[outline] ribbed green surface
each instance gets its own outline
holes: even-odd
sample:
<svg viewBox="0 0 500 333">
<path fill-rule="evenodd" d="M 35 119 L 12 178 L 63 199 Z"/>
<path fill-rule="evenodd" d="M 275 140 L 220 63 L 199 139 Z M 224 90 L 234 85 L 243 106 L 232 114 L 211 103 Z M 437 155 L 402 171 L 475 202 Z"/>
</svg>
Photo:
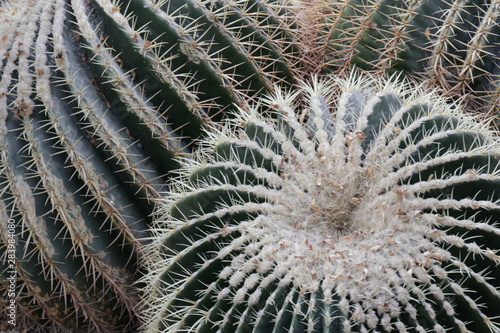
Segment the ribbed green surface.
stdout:
<svg viewBox="0 0 500 333">
<path fill-rule="evenodd" d="M 166 194 L 154 231 L 156 239 L 149 248 L 149 273 L 145 280 L 145 332 L 448 332 L 497 332 L 500 326 L 497 310 L 500 304 L 499 281 L 500 156 L 498 142 L 489 131 L 437 97 L 401 83 L 389 83 L 352 76 L 346 80 L 332 79 L 303 86 L 293 93 L 278 91 L 249 112 L 239 111 L 236 120 L 206 141 L 204 152 L 195 163 L 190 161 L 176 182 L 176 192 Z"/>
<path fill-rule="evenodd" d="M 324 70 L 335 73 L 343 72 L 352 65 L 379 73 L 400 71 L 419 80 L 428 80 L 431 86 L 439 88 L 448 96 L 455 99 L 461 99 L 468 110 L 475 113 L 479 112 L 496 118 L 496 127 L 500 122 L 500 46 L 500 1 L 447 1 L 344 0 L 332 2 L 325 19 L 327 30 L 330 35 Z"/>
<path fill-rule="evenodd" d="M 15 220 L 17 328 L 33 332 L 135 332 L 138 326 L 137 305 L 139 297 L 133 282 L 143 273 L 138 269 L 155 200 L 161 197 L 171 171 L 180 165 L 173 159 L 190 152 L 202 128 L 220 119 L 229 107 L 243 105 L 259 92 L 269 91 L 274 83 L 291 84 L 294 49 L 293 21 L 286 1 L 271 2 L 251 1 L 237 2 L 215 1 L 166 1 L 54 0 L 38 1 L 22 0 L 3 3 L 0 14 L 0 201 L 3 217 Z M 2 280 L 8 276 L 7 234 L 3 234 L 0 249 Z M 0 329 L 5 325 L 8 284 L 1 284 Z"/>
<path fill-rule="evenodd" d="M 433 99 L 411 97 L 413 93 L 392 88 L 365 100 L 366 88 L 343 83 L 338 106 L 331 90 L 302 90 L 311 103 L 297 95 L 271 98 L 260 110 L 266 117 L 238 117 L 237 126 L 219 133 L 220 123 L 237 107 L 249 112 L 249 105 L 279 86 L 286 88 L 319 72 L 331 72 L 346 76 L 351 65 L 383 75 L 399 71 L 426 81 L 449 97 L 463 100 L 467 110 L 497 117 L 499 103 L 499 1 L 405 1 L 173 0 L 4 0 L 0 9 L 0 214 L 2 221 L 15 221 L 17 327 L 30 332 L 135 332 L 139 327 L 138 293 L 133 283 L 143 274 L 139 265 L 144 256 L 163 274 L 145 280 L 163 299 L 147 296 L 146 319 L 153 326 L 179 332 L 191 328 L 227 331 L 311 331 L 416 330 L 497 329 L 498 273 L 498 150 L 489 134 L 452 109 L 437 112 Z M 382 244 L 393 244 L 394 236 L 387 234 L 370 244 L 371 224 L 357 221 L 361 234 L 351 227 L 352 212 L 360 210 L 369 194 L 378 201 L 360 214 L 380 221 L 395 215 L 409 235 L 396 248 L 409 256 L 379 267 L 372 275 L 365 273 L 366 265 L 349 259 L 353 239 L 361 258 L 394 258 L 389 249 L 382 254 Z M 170 184 L 172 171 L 195 162 L 187 155 L 194 151 L 201 156 L 200 168 L 189 168 L 188 194 L 167 198 L 167 217 L 181 220 L 158 226 L 158 242 L 146 250 L 155 202 L 171 192 L 186 192 L 185 179 Z M 0 329 L 5 329 L 10 275 L 9 229 L 2 223 L 0 247 Z M 332 281 L 325 272 L 336 267 L 317 266 L 318 258 L 306 256 L 319 245 L 346 261 L 360 285 L 349 284 L 343 267 Z M 270 230 L 253 228 L 251 222 L 274 212 L 276 202 L 285 209 Z M 304 218 L 323 226 L 315 242 L 302 234 Z M 293 262 L 280 267 L 270 244 L 285 252 L 290 244 L 301 249 L 286 255 Z M 295 234 L 300 240 L 282 243 L 269 236 Z M 207 150 L 197 140 L 205 131 L 213 147 Z M 378 280 L 384 287 L 363 289 L 363 282 Z M 169 246 L 161 257 L 153 249 L 159 243 Z M 386 295 L 393 286 L 401 296 L 395 301 Z M 290 179 L 297 183 L 283 192 L 283 181 Z M 414 248 L 424 232 L 427 246 Z M 334 196 L 325 207 L 314 200 Z M 280 227 L 300 209 L 299 219 Z M 293 119 L 293 107 L 308 106 L 297 112 L 298 123 Z M 333 216 L 333 224 L 324 229 L 323 220 Z M 346 252 L 331 244 L 341 240 Z M 379 295 L 366 294 L 366 290 L 382 290 Z M 295 278 L 301 269 L 308 277 Z"/>
</svg>

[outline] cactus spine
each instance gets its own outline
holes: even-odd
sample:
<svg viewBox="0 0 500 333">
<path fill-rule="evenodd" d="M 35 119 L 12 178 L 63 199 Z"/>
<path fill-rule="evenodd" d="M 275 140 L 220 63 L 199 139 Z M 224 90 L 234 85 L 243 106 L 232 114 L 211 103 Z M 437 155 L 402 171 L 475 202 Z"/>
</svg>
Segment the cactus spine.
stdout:
<svg viewBox="0 0 500 333">
<path fill-rule="evenodd" d="M 225 117 L 233 104 L 245 110 L 259 93 L 272 91 L 275 82 L 285 86 L 318 71 L 347 72 L 338 58 L 379 73 L 401 70 L 409 75 L 420 75 L 449 95 L 470 95 L 468 103 L 494 115 L 498 107 L 498 2 L 236 0 L 5 0 L 0 10 L 0 218 L 16 220 L 17 313 L 21 329 L 43 332 L 133 331 L 137 326 L 137 292 L 130 286 L 141 274 L 138 261 L 145 253 L 164 263 L 164 256 L 143 249 L 154 201 L 162 198 L 171 171 L 179 167 L 177 160 L 195 147 L 202 130 Z M 261 214 L 261 206 L 283 203 L 272 201 L 258 191 L 295 193 L 293 187 L 281 191 L 294 153 L 276 166 L 275 157 L 295 150 L 323 166 L 322 150 L 349 142 L 345 156 L 355 158 L 353 168 L 371 177 L 359 177 L 357 172 L 337 183 L 329 183 L 332 193 L 341 189 L 344 197 L 324 206 L 300 195 L 297 200 L 306 202 L 307 226 L 326 227 L 325 252 L 331 242 L 355 238 L 365 245 L 367 225 L 351 223 L 365 201 L 379 194 L 406 198 L 405 193 L 417 193 L 418 177 L 434 177 L 436 180 L 425 184 L 422 213 L 414 216 L 403 210 L 396 215 L 404 222 L 409 219 L 431 231 L 429 250 L 408 261 L 416 266 L 399 280 L 418 279 L 406 292 L 413 299 L 406 304 L 403 320 L 389 310 L 395 303 L 377 306 L 337 293 L 329 304 L 338 312 L 318 316 L 317 304 L 325 305 L 323 291 L 288 289 L 294 273 L 282 273 L 283 283 L 266 276 L 271 300 L 286 299 L 284 311 L 266 303 L 260 314 L 256 311 L 266 292 L 254 280 L 267 271 L 263 267 L 249 279 L 245 288 L 252 293 L 252 301 L 240 290 L 241 277 L 229 278 L 231 267 L 189 313 L 187 323 L 205 314 L 219 326 L 231 329 L 234 318 L 252 319 L 260 328 L 267 324 L 267 311 L 289 326 L 315 330 L 322 319 L 346 329 L 385 329 L 393 324 L 401 331 L 404 324 L 423 331 L 427 326 L 439 331 L 440 326 L 461 328 L 469 323 L 494 330 L 498 323 L 488 310 L 475 309 L 469 289 L 482 291 L 488 306 L 497 304 L 497 280 L 485 280 L 478 267 L 486 269 L 499 261 L 493 243 L 498 234 L 494 220 L 498 219 L 493 187 L 497 184 L 496 148 L 484 146 L 474 127 L 470 135 L 452 135 L 448 132 L 472 123 L 451 111 L 446 119 L 421 125 L 420 132 L 408 134 L 411 121 L 426 123 L 428 115 L 416 110 L 394 122 L 394 131 L 401 132 L 400 142 L 378 130 L 380 120 L 367 115 L 366 124 L 357 124 L 360 115 L 350 113 L 339 117 L 340 129 L 333 123 L 322 99 L 313 97 L 316 88 L 304 88 L 303 93 L 311 95 L 311 109 L 321 111 L 316 121 L 304 111 L 302 119 L 313 119 L 302 130 L 292 118 L 278 110 L 277 132 L 267 132 L 267 120 L 254 118 L 244 129 L 255 137 L 263 136 L 261 146 L 239 147 L 234 138 L 217 146 L 218 162 L 199 172 L 193 182 L 202 195 L 206 186 L 225 185 L 230 191 L 208 190 L 214 197 L 191 196 L 180 204 L 190 210 L 190 201 L 207 211 L 235 203 L 235 223 L 213 221 L 224 241 L 240 233 L 240 221 L 248 212 L 238 211 L 240 205 L 250 209 L 254 214 Z M 152 322 L 166 327 L 188 326 L 176 311 L 186 298 L 196 302 L 191 294 L 184 299 L 167 294 L 165 304 L 149 297 Z M 376 157 L 370 145 L 380 137 L 393 143 L 385 173 L 377 176 L 377 163 L 368 168 L 364 162 Z M 210 227 L 201 230 L 199 245 L 180 249 L 174 238 L 166 242 L 187 261 L 203 247 L 228 249 L 229 244 L 203 242 L 204 237 L 213 237 Z M 466 199 L 455 199 L 455 193 L 466 192 L 458 184 L 488 184 L 477 196 L 487 195 L 483 201 L 469 200 L 472 217 L 452 215 L 465 210 Z M 439 206 L 436 213 L 446 217 L 433 226 L 424 208 L 444 185 L 450 207 Z M 429 165 L 431 157 L 473 175 L 467 183 Z M 7 277 L 9 230 L 1 225 L 0 270 L 3 278 Z M 417 143 L 430 136 L 445 147 L 445 152 L 426 151 L 427 140 L 416 151 L 411 151 L 410 137 Z M 399 184 L 386 191 L 369 190 L 381 176 Z M 404 162 L 424 168 L 413 175 L 388 172 L 391 164 L 409 172 Z M 358 110 L 363 90 L 347 97 L 348 110 Z M 486 239 L 485 244 L 460 239 L 461 229 Z M 266 102 L 273 109 L 292 103 L 291 95 Z M 219 289 L 224 292 L 215 310 L 204 307 Z M 421 272 L 436 261 L 446 274 Z M 203 268 L 191 282 L 195 287 L 206 282 Z M 473 268 L 467 252 L 482 256 L 480 264 Z M 240 253 L 234 270 L 247 275 L 237 262 L 255 255 Z M 313 199 L 326 193 L 315 187 L 305 188 Z M 313 239 L 299 240 L 305 249 L 318 247 Z M 369 255 L 382 254 L 377 243 L 364 252 Z M 145 279 L 156 286 L 149 292 L 163 294 L 156 288 L 160 277 Z M 448 155 L 461 155 L 464 161 L 445 161 Z M 239 164 L 241 171 L 226 170 L 227 163 Z M 463 138 L 463 146 L 451 146 L 452 139 Z M 205 257 L 211 269 L 222 263 Z M 0 302 L 0 316 L 5 317 L 4 296 Z M 434 253 L 434 246 L 446 244 L 450 247 Z M 447 295 L 454 294 L 456 316 Z M 315 181 L 321 185 L 325 175 L 317 172 Z M 358 181 L 357 187 L 348 187 L 342 181 Z M 227 295 L 237 300 L 238 307 L 231 307 Z M 239 186 L 258 187 L 249 194 Z M 253 306 L 234 317 L 246 303 Z M 305 181 L 297 172 L 298 189 Z M 388 119 L 396 109 L 378 116 Z M 299 253 L 296 261 L 312 259 Z M 9 284 L 1 284 L 0 291 L 5 294 Z M 326 278 L 324 267 L 315 276 Z M 460 236 L 448 236 L 446 227 Z M 317 162 L 307 154 L 319 153 Z M 298 164 L 306 171 L 314 165 Z M 165 313 L 175 314 L 167 319 L 159 318 Z M 168 267 L 177 274 L 177 263 Z M 191 285 L 182 284 L 179 290 L 189 289 Z M 382 292 L 378 303 L 389 296 Z M 313 135 L 309 144 L 303 135 Z M 415 226 L 404 224 L 404 232 Z M 300 223 L 291 227 L 302 231 Z M 172 213 L 190 215 L 181 210 Z"/>
<path fill-rule="evenodd" d="M 291 82 L 295 42 L 287 2 L 233 1 L 189 1 L 49 0 L 45 1 L 17 0 L 4 3 L 0 14 L 0 201 L 2 223 L 10 218 L 16 220 L 17 326 L 32 332 L 114 332 L 134 331 L 138 324 L 136 309 L 138 296 L 133 284 L 139 275 L 138 260 L 142 255 L 154 199 L 160 198 L 170 171 L 178 167 L 174 157 L 190 152 L 193 139 L 199 136 L 203 127 L 220 118 L 227 107 L 253 97 L 257 92 L 270 90 L 274 82 Z M 4 283 L 7 274 L 7 233 L 2 229 L 0 272 Z M 0 318 L 6 318 L 5 298 L 1 297 Z M 1 283 L 0 294 L 6 295 L 8 286 Z"/>
<path fill-rule="evenodd" d="M 364 76 L 352 75 L 345 79 L 332 78 L 301 85 L 294 93 L 278 90 L 247 111 L 239 109 L 235 118 L 219 131 L 211 131 L 195 161 L 185 160 L 186 166 L 174 183 L 175 190 L 162 199 L 149 251 L 145 293 L 146 332 L 366 332 L 370 331 L 429 332 L 499 332 L 499 274 L 500 160 L 498 142 L 485 127 L 464 114 L 457 105 L 445 103 L 441 97 L 403 83 L 381 81 Z"/>
<path fill-rule="evenodd" d="M 465 1 L 461 0 L 445 1 L 341 0 L 324 3 L 326 8 L 325 31 L 329 31 L 330 37 L 322 40 L 326 47 L 326 60 L 322 69 L 328 72 L 342 73 L 352 64 L 364 69 L 379 73 L 392 73 L 399 71 L 420 80 L 426 80 L 434 87 L 439 87 L 446 96 L 462 99 L 467 110 L 476 113 L 481 113 L 490 118 L 494 117 L 497 129 L 500 123 L 500 1 Z"/>
</svg>

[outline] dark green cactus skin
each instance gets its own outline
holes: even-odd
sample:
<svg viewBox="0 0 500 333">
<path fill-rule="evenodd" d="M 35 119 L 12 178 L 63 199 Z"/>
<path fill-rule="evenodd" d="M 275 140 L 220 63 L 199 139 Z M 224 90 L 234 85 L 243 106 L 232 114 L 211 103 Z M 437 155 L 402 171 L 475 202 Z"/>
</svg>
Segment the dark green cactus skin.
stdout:
<svg viewBox="0 0 500 333">
<path fill-rule="evenodd" d="M 495 118 L 496 126 L 500 125 L 500 7 L 498 1 L 407 1 L 385 0 L 381 1 L 347 0 L 345 1 L 334 1 L 326 18 L 326 29 L 331 33 L 326 54 L 326 63 L 323 70 L 335 73 L 342 72 L 353 65 L 363 69 L 379 73 L 392 73 L 399 71 L 419 80 L 428 80 L 429 84 L 442 90 L 447 96 L 457 99 L 462 99 L 469 111 L 486 115 L 490 119 Z"/>
<path fill-rule="evenodd" d="M 59 0 L 37 1 L 23 0 L 4 3 L 0 17 L 0 192 L 1 224 L 11 218 L 16 222 L 17 327 L 32 332 L 134 332 L 138 327 L 137 310 L 138 294 L 133 284 L 142 273 L 138 266 L 147 237 L 155 200 L 161 197 L 170 171 L 180 166 L 174 158 L 189 153 L 202 128 L 221 118 L 229 106 L 239 105 L 259 92 L 270 90 L 274 82 L 292 83 L 292 57 L 295 51 L 289 9 L 283 5 L 257 1 L 228 4 L 224 1 L 162 1 Z M 9 276 L 6 247 L 8 240 L 3 225 L 0 245 L 0 267 L 2 281 Z M 5 324 L 7 284 L 0 285 L 0 327 Z"/>
<path fill-rule="evenodd" d="M 322 84 L 314 83 L 289 96 L 279 92 L 248 113 L 242 111 L 236 121 L 206 142 L 205 153 L 182 173 L 177 191 L 166 196 L 156 227 L 156 236 L 149 256 L 150 272 L 145 290 L 147 332 L 461 332 L 499 332 L 499 279 L 500 159 L 498 143 L 486 129 L 431 95 L 420 95 L 413 90 L 369 81 L 365 84 L 341 82 L 335 91 L 333 80 Z M 267 118 L 260 114 L 273 114 L 279 119 Z"/>
<path fill-rule="evenodd" d="M 467 102 L 491 116 L 498 106 L 498 3 L 445 2 L 359 1 L 333 3 L 326 25 L 317 25 L 317 1 L 289 4 L 285 1 L 140 0 L 12 0 L 1 2 L 0 19 L 0 223 L 13 219 L 15 224 L 17 326 L 30 332 L 134 332 L 138 326 L 138 294 L 133 284 L 142 274 L 139 264 L 144 258 L 155 202 L 163 197 L 172 172 L 181 166 L 177 159 L 191 153 L 204 129 L 225 118 L 235 105 L 245 109 L 248 102 L 273 89 L 275 82 L 285 87 L 311 72 L 301 70 L 303 65 L 323 58 L 314 46 L 315 41 L 328 40 L 326 67 L 319 64 L 323 71 L 345 72 L 338 59 L 372 71 L 401 71 L 426 78 L 452 96 L 471 94 Z M 10 270 L 8 229 L 1 223 L 0 259 L 0 329 L 9 328 L 4 320 Z M 186 206 L 202 201 L 208 205 L 216 205 L 212 198 L 192 196 L 182 203 Z M 492 161 L 481 155 L 469 169 L 479 169 Z M 274 165 L 256 154 L 253 159 L 272 170 Z M 220 174 L 215 166 L 215 174 L 206 169 L 200 171 L 201 178 Z M 223 169 L 223 181 L 240 179 Z M 262 134 L 258 126 L 247 125 L 246 130 Z M 487 304 L 493 305 L 497 299 L 486 292 Z M 291 290 L 275 289 L 278 299 Z M 196 262 L 196 250 L 183 258 Z M 306 45 L 304 41 L 317 33 L 319 38 Z M 219 145 L 220 155 L 229 146 Z M 379 130 L 375 124 L 368 138 Z M 300 328 L 300 320 L 294 318 L 293 324 Z M 216 193 L 223 199 L 228 199 L 226 193 Z M 212 301 L 206 296 L 200 304 Z M 259 323 L 266 330 L 267 321 Z"/>
</svg>

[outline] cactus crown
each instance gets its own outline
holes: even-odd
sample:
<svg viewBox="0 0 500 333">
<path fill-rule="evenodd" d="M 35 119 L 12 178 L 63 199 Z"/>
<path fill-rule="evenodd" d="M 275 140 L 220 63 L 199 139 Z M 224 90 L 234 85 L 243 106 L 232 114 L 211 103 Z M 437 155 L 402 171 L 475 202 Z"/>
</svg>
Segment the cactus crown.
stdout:
<svg viewBox="0 0 500 333">
<path fill-rule="evenodd" d="M 186 160 L 187 166 L 173 184 L 173 189 L 159 204 L 154 241 L 150 248 L 145 295 L 147 332 L 265 331 L 270 332 L 349 332 L 405 330 L 444 332 L 449 329 L 463 330 L 480 327 L 484 330 L 497 330 L 499 324 L 493 310 L 498 303 L 498 240 L 500 232 L 495 222 L 500 214 L 499 194 L 494 191 L 500 182 L 499 146 L 484 127 L 463 114 L 456 105 L 448 105 L 436 95 L 409 86 L 353 75 L 347 79 L 313 80 L 313 84 L 302 84 L 294 93 L 277 90 L 247 112 L 240 109 L 233 121 L 228 121 L 223 129 L 211 132 L 195 162 Z M 485 307 L 475 306 L 478 296 Z"/>
<path fill-rule="evenodd" d="M 15 219 L 16 301 L 19 329 L 32 332 L 131 331 L 138 326 L 136 278 L 141 274 L 140 257 L 151 253 L 153 273 L 143 281 L 150 282 L 148 320 L 161 329 L 225 328 L 273 325 L 276 332 L 282 329 L 313 330 L 329 326 L 356 330 L 407 326 L 419 329 L 475 325 L 484 330 L 497 324 L 490 311 L 498 302 L 497 212 L 498 156 L 489 134 L 433 95 L 416 94 L 403 87 L 356 78 L 303 84 L 294 94 L 279 90 L 253 108 L 246 105 L 277 84 L 288 88 L 299 78 L 307 80 L 315 73 L 330 71 L 345 74 L 351 63 L 377 73 L 399 71 L 423 76 L 452 96 L 467 94 L 485 115 L 497 113 L 499 100 L 499 1 L 229 0 L 0 0 L 0 221 Z M 173 186 L 175 192 L 162 207 L 167 230 L 156 235 L 156 249 L 166 247 L 160 255 L 143 249 L 155 200 L 160 199 L 180 156 L 190 154 L 203 128 L 222 120 L 234 104 L 242 109 L 222 131 L 208 132 L 202 151 Z M 9 268 L 8 231 L 0 224 L 0 276 L 4 282 Z M 4 298 L 0 300 L 0 331 L 7 311 Z M 395 287 L 401 289 L 401 299 L 390 299 Z M 376 294 L 366 285 L 372 283 L 384 287 Z M 477 295 L 488 308 L 474 308 Z M 10 285 L 1 283 L 0 294 L 8 294 Z M 379 263 L 379 271 L 365 262 Z M 154 299 L 165 292 L 164 302 Z"/>
</svg>

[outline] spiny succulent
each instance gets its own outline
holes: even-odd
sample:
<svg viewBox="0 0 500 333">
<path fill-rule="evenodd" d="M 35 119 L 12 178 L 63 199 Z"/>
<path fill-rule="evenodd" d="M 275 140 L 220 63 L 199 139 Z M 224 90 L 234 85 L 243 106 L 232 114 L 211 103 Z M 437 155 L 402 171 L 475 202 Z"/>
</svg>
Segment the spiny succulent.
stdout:
<svg viewBox="0 0 500 333">
<path fill-rule="evenodd" d="M 328 32 L 329 38 L 321 34 L 318 43 L 324 46 L 325 62 L 316 62 L 325 71 L 340 73 L 345 71 L 353 64 L 360 68 L 379 73 L 392 73 L 400 71 L 411 77 L 426 80 L 434 87 L 438 87 L 448 96 L 458 99 L 463 99 L 463 105 L 471 112 L 483 114 L 490 118 L 494 117 L 497 128 L 500 124 L 500 1 L 456 0 L 416 1 L 377 0 L 342 0 L 338 1 L 322 1 L 324 30 Z"/>
<path fill-rule="evenodd" d="M 259 92 L 272 89 L 273 82 L 292 83 L 295 41 L 292 15 L 287 1 L 122 0 L 17 0 L 4 2 L 0 9 L 0 207 L 1 215 L 0 269 L 2 280 L 0 287 L 0 329 L 6 316 L 8 264 L 6 221 L 13 218 L 16 225 L 16 245 L 17 327 L 37 332 L 133 331 L 137 324 L 137 293 L 131 285 L 141 273 L 136 264 L 142 254 L 154 199 L 160 198 L 170 171 L 179 166 L 173 157 L 190 152 L 193 139 L 199 136 L 203 127 L 220 118 L 229 105 L 242 105 Z"/>
<path fill-rule="evenodd" d="M 464 113 L 456 103 L 448 103 L 439 95 L 408 83 L 373 79 L 365 75 L 352 74 L 343 79 L 333 77 L 302 84 L 292 92 L 280 89 L 246 110 L 238 109 L 233 120 L 226 121 L 223 128 L 209 131 L 195 159 L 182 161 L 186 165 L 172 184 L 172 190 L 159 202 L 152 243 L 148 245 L 148 273 L 144 279 L 145 332 L 499 332 L 500 281 L 499 230 L 500 208 L 500 142 L 484 125 Z"/>
</svg>

